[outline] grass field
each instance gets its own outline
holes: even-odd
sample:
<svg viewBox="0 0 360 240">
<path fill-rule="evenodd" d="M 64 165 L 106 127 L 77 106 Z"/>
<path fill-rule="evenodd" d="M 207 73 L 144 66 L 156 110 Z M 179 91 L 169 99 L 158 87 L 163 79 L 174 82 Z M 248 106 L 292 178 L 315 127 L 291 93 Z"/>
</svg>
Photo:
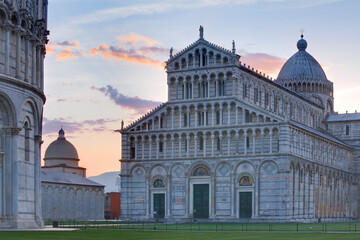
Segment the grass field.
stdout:
<svg viewBox="0 0 360 240">
<path fill-rule="evenodd" d="M 3 240 L 77 240 L 130 240 L 134 239 L 138 240 L 145 239 L 165 239 L 178 240 L 182 239 L 203 240 L 201 239 L 208 240 L 217 239 L 224 240 L 244 239 L 281 240 L 297 239 L 316 240 L 345 240 L 350 239 L 355 240 L 360 240 L 360 234 L 348 233 L 344 234 L 332 233 L 308 233 L 262 232 L 192 232 L 174 231 L 170 232 L 158 231 L 149 231 L 107 230 L 81 230 L 83 231 L 67 232 L 45 232 L 47 231 L 39 232 L 0 232 L 0 239 Z"/>
<path fill-rule="evenodd" d="M 225 231 L 239 231 L 243 232 L 252 231 L 259 231 L 270 232 L 274 231 L 301 232 L 344 232 L 348 233 L 350 232 L 355 233 L 360 231 L 360 223 L 302 223 L 239 223 L 185 223 L 173 224 L 153 223 L 131 222 L 107 222 L 101 221 L 103 222 L 60 222 L 61 227 L 79 228 L 86 229 L 107 229 L 150 230 L 162 230 L 169 231 L 173 230 L 196 231 L 212 231 L 216 232 Z"/>
</svg>

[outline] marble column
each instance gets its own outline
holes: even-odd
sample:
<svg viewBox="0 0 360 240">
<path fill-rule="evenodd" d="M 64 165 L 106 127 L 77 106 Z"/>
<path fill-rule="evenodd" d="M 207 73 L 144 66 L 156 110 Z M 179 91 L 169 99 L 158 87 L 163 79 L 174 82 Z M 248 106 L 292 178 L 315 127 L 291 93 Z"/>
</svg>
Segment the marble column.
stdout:
<svg viewBox="0 0 360 240">
<path fill-rule="evenodd" d="M 173 135 L 172 137 L 171 135 L 171 158 L 174 158 L 174 140 L 175 140 Z"/>
<path fill-rule="evenodd" d="M 198 138 L 195 134 L 194 139 L 194 155 L 196 158 L 197 154 L 197 142 Z"/>
<path fill-rule="evenodd" d="M 235 213 L 235 206 L 236 202 L 235 195 L 235 186 L 234 182 L 235 172 L 232 172 L 230 175 L 230 203 L 231 217 L 235 217 L 236 216 Z M 235 170 L 236 172 L 236 169 Z"/>
<path fill-rule="evenodd" d="M 260 177 L 260 173 L 258 172 L 256 172 L 255 177 L 255 190 L 254 194 L 255 199 L 254 200 L 255 204 L 255 208 L 254 217 L 258 217 L 259 211 L 259 202 L 260 188 L 259 190 L 260 183 L 259 185 Z"/>
<path fill-rule="evenodd" d="M 21 62 L 21 32 L 20 30 L 16 30 L 15 32 L 16 38 L 16 72 L 15 77 L 19 79 L 20 79 Z"/>
<path fill-rule="evenodd" d="M 159 146 L 160 140 L 158 136 L 157 135 L 156 142 L 157 146 L 156 151 L 156 157 L 158 160 L 159 156 Z"/>
<path fill-rule="evenodd" d="M 10 33 L 12 28 L 9 26 L 7 26 L 3 29 L 5 29 L 5 74 L 8 75 L 10 71 L 10 50 L 11 52 L 10 45 Z"/>
<path fill-rule="evenodd" d="M 215 124 L 215 120 L 214 122 L 215 118 L 215 108 L 213 105 L 211 109 L 212 115 L 212 126 L 216 125 Z"/>
<path fill-rule="evenodd" d="M 173 130 L 174 126 L 174 112 L 175 112 L 173 108 L 171 111 L 171 127 Z"/>
<path fill-rule="evenodd" d="M 194 111 L 195 115 L 194 113 L 195 117 L 194 115 L 195 119 L 195 123 L 194 126 L 197 127 L 198 125 L 198 109 L 196 105 Z"/>
<path fill-rule="evenodd" d="M 187 146 L 186 144 L 187 149 L 186 153 L 186 157 L 189 157 L 189 145 L 190 137 L 188 134 L 186 137 L 187 143 L 186 141 Z"/>
<path fill-rule="evenodd" d="M 207 138 L 206 134 L 204 134 L 203 139 L 203 155 L 205 158 L 206 154 L 206 136 Z"/>
<path fill-rule="evenodd" d="M 236 148 L 235 153 L 238 154 L 239 154 L 239 134 L 237 131 L 235 135 L 236 144 Z"/>
<path fill-rule="evenodd" d="M 214 139 L 215 137 L 213 133 L 211 135 L 212 148 L 211 151 L 211 156 L 214 156 Z"/>
<path fill-rule="evenodd" d="M 246 156 L 247 152 L 247 133 L 244 133 L 244 153 Z"/>
<path fill-rule="evenodd" d="M 35 221 L 41 226 L 43 225 L 42 220 L 41 197 L 41 170 L 40 172 L 41 166 L 41 156 L 40 158 L 41 152 L 41 146 L 43 142 L 41 136 L 42 135 L 35 135 L 34 138 L 35 142 L 34 143 L 35 150 L 34 171 L 34 178 L 35 194 L 34 198 L 35 202 Z M 0 208 L 0 217 L 1 215 L 1 206 Z M 1 175 L 0 177 L 0 185 L 1 183 Z"/>
<path fill-rule="evenodd" d="M 228 125 L 232 124 L 231 123 L 231 107 L 229 103 L 228 105 Z"/>
<path fill-rule="evenodd" d="M 31 81 L 32 85 L 36 85 L 37 84 L 36 81 L 37 77 L 36 79 L 36 73 L 37 63 L 36 58 L 37 60 L 36 51 L 36 43 L 35 41 L 31 41 L 32 47 L 31 46 L 32 50 L 32 66 Z"/>
<path fill-rule="evenodd" d="M 167 184 L 166 188 L 167 194 L 166 203 L 167 201 L 166 208 L 166 218 L 170 218 L 171 216 L 171 175 L 168 175 L 166 176 L 167 180 Z"/>
<path fill-rule="evenodd" d="M 183 127 L 182 126 L 182 116 L 183 112 L 182 109 L 179 109 L 179 128 Z"/>
<path fill-rule="evenodd" d="M 235 118 L 235 123 L 237 126 L 238 122 L 238 107 L 236 104 L 235 107 L 236 110 L 235 113 L 236 111 L 235 115 L 236 113 Z"/>
<path fill-rule="evenodd" d="M 183 137 L 179 136 L 179 158 L 181 158 L 182 154 L 181 155 L 182 149 L 182 138 Z"/>
<path fill-rule="evenodd" d="M 192 213 L 190 211 L 190 206 L 189 208 L 190 204 L 189 205 L 190 197 L 190 190 L 189 183 L 190 185 L 189 180 L 189 176 L 186 172 L 185 177 L 185 192 L 186 190 L 185 195 L 185 218 L 189 218 Z"/>
<path fill-rule="evenodd" d="M 227 155 L 230 156 L 231 148 L 231 135 L 230 130 L 227 134 L 228 140 L 228 148 Z"/>
<path fill-rule="evenodd" d="M 255 129 L 254 131 L 253 129 L 252 136 L 252 141 L 253 139 L 252 143 L 253 147 L 252 146 L 253 150 L 252 148 L 252 153 L 255 154 L 255 150 L 256 144 L 255 145 L 256 141 L 255 143 L 256 137 Z"/>
<path fill-rule="evenodd" d="M 153 158 L 152 157 L 152 140 L 150 136 L 148 143 L 149 141 L 149 159 Z"/>
<path fill-rule="evenodd" d="M 215 195 L 216 185 L 216 175 L 217 174 L 213 173 L 211 175 L 211 201 L 212 199 L 211 204 L 211 213 L 210 218 L 214 218 L 216 215 L 216 199 Z"/>
<path fill-rule="evenodd" d="M 147 198 L 146 203 L 146 216 L 147 218 L 151 218 L 151 199 L 150 186 L 149 188 L 150 182 L 150 176 L 148 175 L 145 176 L 146 184 L 146 194 Z"/>
<path fill-rule="evenodd" d="M 177 80 L 175 81 L 176 87 L 176 100 L 179 100 L 179 81 Z"/>
<path fill-rule="evenodd" d="M 145 151 L 144 150 L 145 148 L 144 144 L 145 146 L 145 141 L 143 137 L 141 140 L 142 149 L 141 147 L 141 158 L 144 159 L 144 155 Z"/>
<path fill-rule="evenodd" d="M 220 117 L 219 124 L 221 126 L 223 123 L 223 108 L 221 104 L 220 106 L 220 111 L 219 109 L 220 113 Z"/>
<path fill-rule="evenodd" d="M 29 75 L 29 38 L 27 37 L 24 38 L 25 44 L 25 74 L 24 79 L 26 82 L 30 82 Z"/>
</svg>

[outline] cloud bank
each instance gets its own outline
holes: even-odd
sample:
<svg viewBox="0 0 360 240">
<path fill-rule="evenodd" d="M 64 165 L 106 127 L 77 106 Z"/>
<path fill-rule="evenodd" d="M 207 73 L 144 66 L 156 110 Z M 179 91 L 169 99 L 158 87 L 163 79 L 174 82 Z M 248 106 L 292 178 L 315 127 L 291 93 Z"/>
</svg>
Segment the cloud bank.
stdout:
<svg viewBox="0 0 360 240">
<path fill-rule="evenodd" d="M 74 121 L 73 118 L 65 118 L 59 117 L 61 118 L 56 118 L 52 119 L 44 118 L 43 121 L 43 134 L 45 134 L 56 135 L 62 126 L 66 133 L 75 133 L 77 134 L 87 132 L 99 132 L 112 131 L 112 129 L 109 129 L 106 125 L 110 123 L 118 122 L 120 120 L 108 119 L 102 119 L 88 120 L 77 122 L 79 121 Z"/>
<path fill-rule="evenodd" d="M 128 109 L 134 110 L 139 114 L 143 114 L 150 110 L 151 109 L 161 104 L 161 102 L 154 101 L 150 100 L 142 99 L 138 96 L 132 97 L 127 96 L 121 93 L 119 93 L 117 89 L 109 85 L 105 86 L 107 87 L 97 88 L 93 86 L 92 89 L 97 90 L 101 92 L 107 96 L 116 104 L 120 106 L 124 107 Z"/>
</svg>

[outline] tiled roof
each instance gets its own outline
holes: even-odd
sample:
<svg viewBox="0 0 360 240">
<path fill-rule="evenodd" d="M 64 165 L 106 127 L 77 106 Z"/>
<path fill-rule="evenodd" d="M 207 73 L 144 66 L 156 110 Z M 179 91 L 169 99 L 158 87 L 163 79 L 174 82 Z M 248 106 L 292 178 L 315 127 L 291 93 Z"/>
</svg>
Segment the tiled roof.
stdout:
<svg viewBox="0 0 360 240">
<path fill-rule="evenodd" d="M 347 113 L 345 114 L 335 114 L 329 115 L 327 119 L 326 118 L 326 122 L 333 122 L 350 121 L 359 121 L 360 119 L 360 113 Z"/>
<path fill-rule="evenodd" d="M 65 184 L 82 185 L 91 186 L 104 187 L 104 186 L 96 182 L 92 181 L 88 179 L 75 174 L 73 174 L 57 172 L 41 171 L 41 181 L 43 182 L 52 183 Z"/>
<path fill-rule="evenodd" d="M 320 136 L 329 140 L 345 146 L 350 148 L 352 147 L 345 143 L 333 136 L 327 133 L 326 132 L 319 129 L 314 129 L 312 128 L 297 122 L 290 120 L 289 123 L 293 125 L 303 129 L 309 132 L 311 132 L 315 134 Z"/>
</svg>

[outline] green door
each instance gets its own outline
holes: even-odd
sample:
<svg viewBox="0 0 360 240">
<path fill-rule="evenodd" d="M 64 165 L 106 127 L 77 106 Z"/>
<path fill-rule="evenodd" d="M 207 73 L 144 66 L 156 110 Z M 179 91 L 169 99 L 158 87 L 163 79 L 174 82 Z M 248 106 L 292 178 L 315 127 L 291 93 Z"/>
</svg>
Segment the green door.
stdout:
<svg viewBox="0 0 360 240">
<path fill-rule="evenodd" d="M 193 203 L 194 209 L 193 207 L 194 218 L 209 218 L 209 184 L 195 184 L 193 189 Z"/>
<path fill-rule="evenodd" d="M 165 194 L 155 194 L 153 195 L 154 211 L 154 218 L 164 218 L 165 214 Z"/>
<path fill-rule="evenodd" d="M 252 192 L 240 192 L 239 195 L 240 200 L 239 203 L 240 206 L 239 207 L 240 215 L 239 213 L 240 218 L 251 218 L 252 216 Z"/>
</svg>

